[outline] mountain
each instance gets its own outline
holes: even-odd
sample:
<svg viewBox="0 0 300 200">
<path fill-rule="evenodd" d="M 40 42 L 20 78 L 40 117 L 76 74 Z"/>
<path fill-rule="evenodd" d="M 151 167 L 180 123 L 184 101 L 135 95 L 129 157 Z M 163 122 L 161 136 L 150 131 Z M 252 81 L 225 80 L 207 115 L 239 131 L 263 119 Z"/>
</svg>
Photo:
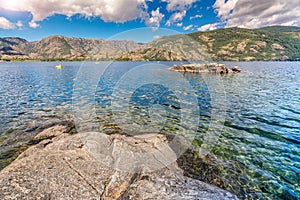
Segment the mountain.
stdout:
<svg viewBox="0 0 300 200">
<path fill-rule="evenodd" d="M 140 49 L 128 53 L 124 53 L 120 58 L 122 60 L 153 60 L 155 52 L 166 52 L 163 57 L 159 57 L 160 60 L 176 60 L 175 58 L 180 58 L 178 60 L 187 60 L 191 61 L 196 60 L 209 60 L 248 61 L 260 60 L 262 61 L 279 60 L 287 60 L 300 61 L 300 27 L 289 27 L 277 26 L 275 27 L 269 27 L 258 29 L 252 29 L 232 28 L 220 29 L 207 32 L 198 32 L 185 35 L 177 35 L 160 38 L 148 44 Z"/>
<path fill-rule="evenodd" d="M 258 29 L 261 30 L 277 33 L 280 32 L 300 32 L 300 27 L 290 26 L 268 26 L 270 27 L 265 27 Z"/>
<path fill-rule="evenodd" d="M 43 60 L 73 60 L 96 59 L 100 60 L 109 59 L 113 59 L 119 57 L 120 54 L 126 52 L 131 51 L 137 48 L 141 47 L 141 44 L 131 41 L 114 41 L 97 39 L 72 38 L 61 36 L 51 36 L 46 38 L 39 41 L 29 42 L 23 39 L 19 38 L 0 38 L 0 55 L 2 59 L 7 60 L 13 60 L 17 59 L 22 60 L 30 59 Z"/>
<path fill-rule="evenodd" d="M 8 56 L 15 56 L 20 57 L 24 56 L 24 55 L 21 50 L 17 48 L 18 45 L 22 45 L 27 43 L 29 42 L 24 39 L 20 38 L 6 37 L 8 38 L 0 38 L 0 55 L 3 54 L 7 55 Z"/>
<path fill-rule="evenodd" d="M 226 29 L 221 29 L 212 31 L 205 33 L 202 32 L 190 34 L 190 36 L 199 42 L 206 45 L 209 53 L 214 60 L 285 60 L 300 60 L 300 32 L 278 32 L 272 31 L 272 32 L 267 29 L 258 29 L 250 30 L 252 29 L 232 28 L 228 28 Z M 285 28 L 281 27 L 283 29 Z"/>
<path fill-rule="evenodd" d="M 20 38 L 0 38 L 0 56 L 2 60 L 83 60 L 87 59 L 98 60 L 109 60 L 107 59 L 142 61 L 146 60 L 191 61 L 210 60 L 247 61 L 262 60 L 260 61 L 283 60 L 287 60 L 300 61 L 300 27 L 284 26 L 273 26 L 256 29 L 230 28 L 220 29 L 207 32 L 198 32 L 185 35 L 175 35 L 163 37 L 146 44 L 141 44 L 131 41 L 114 41 L 97 39 L 72 38 L 61 36 L 52 36 L 39 41 L 29 42 Z"/>
</svg>

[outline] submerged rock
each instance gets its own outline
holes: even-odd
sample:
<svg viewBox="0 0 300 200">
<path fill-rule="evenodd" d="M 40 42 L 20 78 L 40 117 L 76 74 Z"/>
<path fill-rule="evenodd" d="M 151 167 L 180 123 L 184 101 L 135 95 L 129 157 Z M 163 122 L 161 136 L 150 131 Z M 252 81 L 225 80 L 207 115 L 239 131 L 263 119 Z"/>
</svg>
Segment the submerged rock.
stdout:
<svg viewBox="0 0 300 200">
<path fill-rule="evenodd" d="M 239 67 L 235 66 L 231 69 L 233 72 L 241 72 L 241 69 Z"/>
<path fill-rule="evenodd" d="M 148 173 L 142 170 L 139 172 L 125 172 L 117 170 L 105 165 L 91 155 L 83 143 L 80 134 L 71 135 L 66 133 L 67 127 L 58 126 L 47 129 L 37 136 L 37 138 L 46 138 L 38 144 L 29 148 L 24 152 L 12 163 L 0 172 L 0 199 L 102 199 L 106 200 L 121 199 L 210 199 L 219 200 L 228 199 L 238 199 L 235 195 L 216 187 L 197 180 L 186 177 L 183 172 L 178 166 L 176 162 L 162 169 Z M 113 135 L 106 136 L 111 139 L 113 148 L 116 140 L 119 144 L 122 140 L 127 144 L 124 147 L 132 148 L 137 143 L 137 139 L 129 136 L 117 135 Z M 157 143 L 162 143 L 167 141 L 166 136 L 160 135 L 152 140 L 147 140 L 145 145 L 138 144 L 146 151 L 151 151 Z"/>
<path fill-rule="evenodd" d="M 170 68 L 168 68 L 168 70 L 186 73 L 207 73 L 224 74 L 241 72 L 241 69 L 236 66 L 230 69 L 225 66 L 227 65 L 215 63 L 206 63 L 204 64 L 186 64 L 178 66 L 176 65 Z"/>
</svg>

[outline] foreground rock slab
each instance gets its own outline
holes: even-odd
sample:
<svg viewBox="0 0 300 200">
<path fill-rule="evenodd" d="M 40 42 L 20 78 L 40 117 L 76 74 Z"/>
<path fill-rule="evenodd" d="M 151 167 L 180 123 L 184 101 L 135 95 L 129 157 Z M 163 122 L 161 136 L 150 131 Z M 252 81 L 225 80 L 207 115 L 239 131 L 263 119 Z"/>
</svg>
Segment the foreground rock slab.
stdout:
<svg viewBox="0 0 300 200">
<path fill-rule="evenodd" d="M 12 163 L 0 172 L 0 199 L 88 199 L 101 199 L 105 200 L 122 199 L 171 199 L 206 199 L 221 200 L 238 199 L 235 195 L 223 190 L 205 183 L 184 176 L 182 171 L 175 162 L 167 167 L 151 173 L 139 172 L 125 172 L 113 169 L 112 167 L 106 166 L 89 154 L 82 141 L 80 134 L 70 135 L 65 133 L 68 127 L 62 126 L 55 126 L 44 131 L 36 137 L 45 139 L 38 144 L 29 148 L 24 152 Z M 126 142 L 130 141 L 129 136 L 118 136 L 118 141 L 126 137 Z M 115 138 L 116 134 L 109 137 Z"/>
<path fill-rule="evenodd" d="M 241 72 L 241 69 L 236 66 L 232 68 L 227 68 L 226 65 L 222 64 L 214 63 L 208 63 L 204 64 L 186 64 L 178 66 L 176 65 L 175 65 L 167 70 L 174 71 L 185 73 L 207 73 L 222 74 L 237 73 Z"/>
</svg>

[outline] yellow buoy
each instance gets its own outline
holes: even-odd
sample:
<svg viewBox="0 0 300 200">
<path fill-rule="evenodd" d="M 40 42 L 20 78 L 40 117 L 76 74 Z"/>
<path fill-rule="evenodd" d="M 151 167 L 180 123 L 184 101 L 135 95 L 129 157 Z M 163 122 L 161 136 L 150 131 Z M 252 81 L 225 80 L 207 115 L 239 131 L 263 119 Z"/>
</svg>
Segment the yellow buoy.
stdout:
<svg viewBox="0 0 300 200">
<path fill-rule="evenodd" d="M 58 65 L 56 65 L 56 68 L 59 69 L 65 68 L 60 64 Z"/>
</svg>

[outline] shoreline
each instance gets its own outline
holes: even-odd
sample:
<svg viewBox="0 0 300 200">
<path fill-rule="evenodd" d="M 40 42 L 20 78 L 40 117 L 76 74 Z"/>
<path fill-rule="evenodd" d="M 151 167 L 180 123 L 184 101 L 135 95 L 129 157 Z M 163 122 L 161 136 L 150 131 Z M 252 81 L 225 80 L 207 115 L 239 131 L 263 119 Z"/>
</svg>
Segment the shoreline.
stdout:
<svg viewBox="0 0 300 200">
<path fill-rule="evenodd" d="M 11 63 L 30 62 L 74 62 L 182 62 L 193 63 L 191 62 L 198 63 L 205 63 L 205 61 L 191 61 L 171 60 L 133 60 L 135 61 L 127 60 L 110 59 L 106 60 L 84 60 L 86 59 L 78 60 L 59 60 L 61 59 L 55 60 L 57 59 L 52 60 L 44 59 L 46 60 L 41 59 L 41 60 L 36 59 L 30 60 L 1 60 L 0 58 L 0 63 Z M 241 61 L 233 60 L 214 60 L 210 62 L 215 62 L 219 63 L 224 62 L 237 62 L 235 63 L 242 62 L 248 63 L 255 62 L 281 62 L 285 63 L 292 62 L 300 62 L 299 60 L 255 60 L 250 61 L 248 60 L 239 60 Z"/>
</svg>

